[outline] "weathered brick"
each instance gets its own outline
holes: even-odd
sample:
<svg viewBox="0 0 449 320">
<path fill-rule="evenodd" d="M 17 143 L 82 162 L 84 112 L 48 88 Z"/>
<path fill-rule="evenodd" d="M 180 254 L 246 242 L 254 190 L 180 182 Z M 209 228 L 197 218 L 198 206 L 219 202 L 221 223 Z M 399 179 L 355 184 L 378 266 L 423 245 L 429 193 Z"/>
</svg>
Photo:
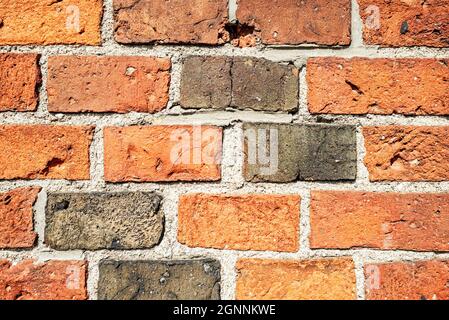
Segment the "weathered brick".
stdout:
<svg viewBox="0 0 449 320">
<path fill-rule="evenodd" d="M 298 69 L 290 65 L 284 65 L 264 59 L 259 59 L 247 57 L 230 57 L 195 56 L 185 59 L 181 79 L 181 106 L 188 108 L 208 108 L 219 109 L 234 108 L 242 110 L 249 109 L 273 112 L 277 111 L 292 112 L 298 109 L 298 77 L 299 73 Z"/>
<path fill-rule="evenodd" d="M 430 260 L 432 261 L 404 262 L 398 262 L 379 264 L 370 264 L 365 266 L 365 284 L 366 298 L 370 300 L 449 300 L 449 289 L 448 285 L 449 279 L 449 261 Z"/>
<path fill-rule="evenodd" d="M 110 182 L 116 182 L 133 181 L 137 182 L 152 181 L 213 181 L 220 180 L 221 174 L 222 128 L 210 126 L 134 126 L 132 127 L 109 127 L 104 129 L 105 151 L 105 179 Z"/>
<path fill-rule="evenodd" d="M 312 125 L 272 124 L 261 124 L 245 123 L 243 127 L 244 135 L 244 162 L 243 173 L 246 181 L 255 182 L 267 181 L 272 182 L 290 182 L 298 180 L 321 181 L 355 180 L 357 168 L 356 137 L 355 127 L 347 126 Z M 267 159 L 263 159 L 265 154 Z"/>
<path fill-rule="evenodd" d="M 76 44 L 97 45 L 101 43 L 100 25 L 101 25 L 103 1 L 99 0 L 11 0 L 0 0 L 0 45 L 15 45 L 34 44 L 39 45 L 62 44 Z"/>
<path fill-rule="evenodd" d="M 56 179 L 79 180 L 87 180 L 90 176 L 89 169 L 90 165 L 89 154 L 89 149 L 92 138 L 93 127 L 85 126 L 61 126 L 39 125 L 2 125 L 0 129 L 0 179 Z"/>
<path fill-rule="evenodd" d="M 13 248 L 30 248 L 34 245 L 37 236 L 33 229 L 33 205 L 37 199 L 37 195 L 40 191 L 40 187 L 31 187 L 25 188 L 15 189 L 4 193 L 0 193 L 0 249 Z"/>
<path fill-rule="evenodd" d="M 14 265 L 6 260 L 0 260 L 0 300 L 83 300 L 87 299 L 86 281 L 87 275 L 87 262 L 83 261 L 50 261 L 43 263 L 38 263 L 31 260 L 26 260 Z"/>
<path fill-rule="evenodd" d="M 303 1 L 287 0 L 257 1 L 259 0 L 238 0 L 237 18 L 241 24 L 252 27 L 256 36 L 260 39 L 262 43 L 272 45 L 281 44 L 309 44 L 332 45 L 349 45 L 351 41 L 350 27 L 351 23 L 351 4 L 350 0 L 334 0 L 330 6 L 328 0 Z"/>
<path fill-rule="evenodd" d="M 307 72 L 309 111 L 313 113 L 348 114 L 390 114 L 425 115 L 449 115 L 449 59 L 379 59 L 357 58 L 349 59 L 330 57 L 332 58 L 317 58 L 309 59 L 307 66 Z"/>
<path fill-rule="evenodd" d="M 162 197 L 153 193 L 133 192 L 124 193 L 79 193 L 49 194 L 46 209 L 46 220 L 45 243 L 52 248 L 59 250 L 70 250 L 79 249 L 88 250 L 111 249 L 145 249 L 152 248 L 160 242 L 164 231 L 164 214 L 160 209 Z"/>
<path fill-rule="evenodd" d="M 293 195 L 226 195 L 192 194 L 180 197 L 178 219 L 178 242 L 191 247 L 200 247 L 237 250 L 261 250 L 295 252 L 299 249 L 299 219 L 300 197 Z"/>
<path fill-rule="evenodd" d="M 331 259 L 303 260 L 304 261 L 286 260 L 246 259 L 239 260 L 236 267 L 238 274 L 236 293 L 236 298 L 240 300 L 347 300 L 356 299 L 355 288 L 356 281 L 353 261 L 349 258 L 333 258 Z"/>
<path fill-rule="evenodd" d="M 86 56 L 57 56 L 48 58 L 48 70 L 49 74 L 47 88 L 49 103 L 48 108 L 50 112 L 118 112 L 122 113 L 131 111 L 155 113 L 165 108 L 169 98 L 170 70 L 171 64 L 169 59 L 162 58 L 142 57 L 135 56 L 131 57 L 120 56 L 110 57 Z"/>
<path fill-rule="evenodd" d="M 364 42 L 368 44 L 397 47 L 410 46 L 449 47 L 449 4 L 447 0 L 428 0 L 424 1 L 414 0 L 392 0 L 388 1 L 380 0 L 358 0 L 360 5 L 360 12 L 363 22 L 363 34 Z"/>
<path fill-rule="evenodd" d="M 364 161 L 369 173 L 369 177 L 371 181 L 442 181 L 449 180 L 449 148 L 447 147 L 449 143 L 449 127 L 411 126 L 381 126 L 379 127 L 367 127 L 363 128 L 363 133 L 365 140 L 366 156 Z"/>
<path fill-rule="evenodd" d="M 220 265 L 218 261 L 212 260 L 187 260 L 183 261 L 104 261 L 100 263 L 100 273 L 98 287 L 98 295 L 100 300 L 216 300 L 220 299 Z"/>
<path fill-rule="evenodd" d="M 115 39 L 120 43 L 175 43 L 204 44 L 213 45 L 220 44 L 228 40 L 228 36 L 225 30 L 225 26 L 228 17 L 227 0 L 174 0 L 170 1 L 162 0 L 114 0 L 115 24 Z"/>
<path fill-rule="evenodd" d="M 41 77 L 39 65 L 39 55 L 33 54 L 16 54 L 6 53 L 0 55 L 0 111 L 32 111 L 36 110 L 38 103 L 38 89 L 41 82 Z"/>
<path fill-rule="evenodd" d="M 310 219 L 311 227 L 310 244 L 311 248 L 346 249 L 360 247 L 382 249 L 395 249 L 419 251 L 449 251 L 449 194 L 443 194 L 411 193 L 407 194 L 393 193 L 378 193 L 346 191 L 311 191 L 311 208 Z"/>
</svg>

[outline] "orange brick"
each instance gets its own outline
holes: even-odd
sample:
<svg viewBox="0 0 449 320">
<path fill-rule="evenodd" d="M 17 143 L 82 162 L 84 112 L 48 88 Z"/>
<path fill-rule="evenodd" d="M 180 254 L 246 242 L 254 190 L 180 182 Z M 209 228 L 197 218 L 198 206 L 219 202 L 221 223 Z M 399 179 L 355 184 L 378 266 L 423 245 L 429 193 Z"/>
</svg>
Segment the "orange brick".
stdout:
<svg viewBox="0 0 449 320">
<path fill-rule="evenodd" d="M 124 57 L 70 56 L 49 57 L 48 66 L 49 77 L 47 87 L 49 103 L 48 108 L 50 112 L 117 112 L 122 113 L 131 111 L 155 113 L 165 108 L 169 98 L 170 70 L 171 64 L 169 59 L 146 57 Z"/>
<path fill-rule="evenodd" d="M 105 179 L 110 182 L 123 182 L 127 181 L 142 182 L 148 181 L 152 182 L 173 181 L 216 181 L 221 179 L 221 168 L 222 128 L 207 126 L 196 127 L 190 126 L 134 126 L 132 127 L 109 127 L 104 130 L 105 156 Z"/>
<path fill-rule="evenodd" d="M 5 125 L 0 127 L 0 179 L 52 179 L 85 180 L 89 179 L 90 175 L 89 168 L 90 164 L 89 155 L 89 149 L 92 138 L 93 131 L 93 127 L 81 126 L 20 125 Z"/>
<path fill-rule="evenodd" d="M 315 249 L 319 248 L 336 249 L 346 249 L 360 247 L 382 249 L 397 249 L 419 251 L 449 251 L 449 194 L 421 194 L 379 193 L 344 191 L 312 191 L 310 221 L 311 225 L 310 246 Z"/>
<path fill-rule="evenodd" d="M 365 141 L 366 154 L 364 162 L 369 172 L 369 177 L 371 181 L 444 181 L 449 180 L 449 127 L 405 126 L 383 126 L 379 127 L 367 127 L 363 128 L 363 133 Z"/>
<path fill-rule="evenodd" d="M 37 236 L 33 229 L 33 206 L 41 189 L 40 187 L 32 187 L 26 188 L 15 189 L 4 193 L 0 193 L 0 249 L 13 248 L 29 248 L 33 247 Z"/>
<path fill-rule="evenodd" d="M 414 115 L 449 115 L 449 59 L 375 59 L 359 58 L 347 59 L 330 57 L 332 58 L 318 58 L 308 59 L 307 70 L 309 110 L 311 113 L 328 114 L 401 114 Z"/>
<path fill-rule="evenodd" d="M 101 39 L 100 28 L 102 16 L 103 0 L 0 0 L 0 45 L 23 45 L 76 44 L 97 45 L 101 43 Z"/>
<path fill-rule="evenodd" d="M 83 300 L 87 299 L 86 281 L 87 262 L 81 261 L 49 261 L 45 263 L 39 263 L 29 260 L 24 261 L 16 265 L 12 265 L 8 260 L 0 260 L 0 300 Z"/>
<path fill-rule="evenodd" d="M 41 77 L 39 65 L 39 55 L 33 54 L 14 54 L 6 53 L 0 55 L 0 111 L 32 111 L 36 110 L 38 103 L 38 89 L 41 82 Z"/>
<path fill-rule="evenodd" d="M 331 259 L 305 260 L 304 261 L 284 260 L 244 259 L 237 261 L 237 267 L 238 277 L 237 281 L 236 296 L 237 300 L 347 300 L 356 299 L 355 288 L 356 281 L 353 261 L 349 258 L 333 258 Z"/>
<path fill-rule="evenodd" d="M 449 279 L 449 261 L 430 260 L 432 261 L 406 262 L 397 262 L 381 264 L 370 264 L 365 266 L 365 283 L 366 299 L 373 300 L 449 300 L 449 289 L 448 285 Z"/>
<path fill-rule="evenodd" d="M 299 248 L 299 219 L 300 197 L 293 195 L 225 195 L 193 194 L 180 197 L 179 212 L 178 241 L 190 247 L 200 247 L 239 250 L 262 250 L 296 252 Z"/>
</svg>

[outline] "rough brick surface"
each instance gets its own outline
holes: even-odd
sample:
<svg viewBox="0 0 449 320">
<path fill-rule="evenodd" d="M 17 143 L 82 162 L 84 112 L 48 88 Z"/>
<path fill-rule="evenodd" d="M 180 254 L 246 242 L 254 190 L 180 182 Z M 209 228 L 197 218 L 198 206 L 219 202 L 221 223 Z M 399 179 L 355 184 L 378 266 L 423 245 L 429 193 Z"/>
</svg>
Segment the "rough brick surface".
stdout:
<svg viewBox="0 0 449 320">
<path fill-rule="evenodd" d="M 37 199 L 37 195 L 40 191 L 40 187 L 32 187 L 26 188 L 15 189 L 4 193 L 0 193 L 0 249 L 13 248 L 31 248 L 34 244 L 37 236 L 33 227 L 33 205 Z"/>
<path fill-rule="evenodd" d="M 310 44 L 333 45 L 349 45 L 351 41 L 350 31 L 351 19 L 351 5 L 349 0 L 333 0 L 331 6 L 328 0 L 303 1 L 287 0 L 260 1 L 256 0 L 238 0 L 237 18 L 241 24 L 247 25 L 254 28 L 256 36 L 265 44 Z"/>
<path fill-rule="evenodd" d="M 97 0 L 0 0 L 0 45 L 15 45 L 34 44 L 39 45 L 62 44 L 76 44 L 97 45 L 101 43 L 100 25 L 102 16 L 102 9 L 103 1 Z"/>
<path fill-rule="evenodd" d="M 221 179 L 221 170 L 222 128 L 207 126 L 196 127 L 188 126 L 149 126 L 143 127 L 135 126 L 133 127 L 109 127 L 104 130 L 105 150 L 105 180 L 113 182 L 133 181 L 137 182 L 152 181 L 215 181 Z"/>
<path fill-rule="evenodd" d="M 0 55 L 0 111 L 32 111 L 36 110 L 38 103 L 38 88 L 41 82 L 41 78 L 39 64 L 39 55 L 33 54 L 14 54 L 6 53 Z"/>
<path fill-rule="evenodd" d="M 218 261 L 212 260 L 186 260 L 184 261 L 103 261 L 100 265 L 100 274 L 98 286 L 98 291 L 99 299 L 104 300 L 216 300 L 220 299 L 220 265 Z"/>
<path fill-rule="evenodd" d="M 356 281 L 353 260 L 348 258 L 336 258 L 334 259 L 304 260 L 305 261 L 283 260 L 243 259 L 238 261 L 236 266 L 238 274 L 236 293 L 236 298 L 240 300 L 345 300 L 356 299 L 355 288 Z"/>
<path fill-rule="evenodd" d="M 344 249 L 360 247 L 382 249 L 395 249 L 419 251 L 449 251 L 449 194 L 423 194 L 378 193 L 347 191 L 312 191 L 311 196 L 311 224 L 310 247 L 315 248 L 327 248 Z"/>
<path fill-rule="evenodd" d="M 298 69 L 290 65 L 284 65 L 264 59 L 259 59 L 247 57 L 231 57 L 194 56 L 185 59 L 182 73 L 181 88 L 181 105 L 186 108 L 206 108 L 219 109 L 234 108 L 242 110 L 249 109 L 274 112 L 279 111 L 292 112 L 298 109 Z"/>
<path fill-rule="evenodd" d="M 89 149 L 92 138 L 93 127 L 83 126 L 60 126 L 38 125 L 6 125 L 0 127 L 0 179 L 52 179 L 85 180 L 89 179 L 90 175 L 89 168 L 90 164 L 89 155 Z"/>
<path fill-rule="evenodd" d="M 295 252 L 299 249 L 299 219 L 300 197 L 292 195 L 244 195 L 236 196 L 201 194 L 180 196 L 179 209 L 178 241 L 190 247 L 199 247 L 241 250 L 261 250 Z"/>
<path fill-rule="evenodd" d="M 160 209 L 162 198 L 158 194 L 137 192 L 131 193 L 126 193 L 91 193 L 87 194 L 81 193 L 49 194 L 47 202 L 46 215 L 45 243 L 52 248 L 59 250 L 70 250 L 79 249 L 88 250 L 111 249 L 145 249 L 152 248 L 160 242 L 164 229 L 164 215 Z"/>
<path fill-rule="evenodd" d="M 228 40 L 228 36 L 224 26 L 227 22 L 228 12 L 226 0 L 175 0 L 171 1 L 161 0 L 114 0 L 115 24 L 115 39 L 120 43 L 183 43 L 216 45 Z"/>
<path fill-rule="evenodd" d="M 245 123 L 243 127 L 244 133 L 244 152 L 245 156 L 243 172 L 246 181 L 255 182 L 267 181 L 272 182 L 290 182 L 298 180 L 321 181 L 355 180 L 356 176 L 357 159 L 356 146 L 356 135 L 354 127 L 346 126 L 312 125 L 270 124 L 257 124 Z M 267 160 L 261 158 L 260 154 L 267 155 Z"/>
<path fill-rule="evenodd" d="M 364 23 L 363 34 L 365 43 L 396 47 L 411 46 L 449 47 L 449 3 L 445 0 L 428 0 L 424 1 L 414 0 L 393 0 L 389 1 L 379 0 L 358 0 L 360 5 L 360 12 Z"/>
<path fill-rule="evenodd" d="M 50 112 L 128 112 L 130 111 L 155 113 L 166 107 L 168 100 L 168 95 L 170 79 L 170 69 L 171 65 L 169 59 L 146 57 L 112 57 L 82 56 L 57 56 L 49 58 L 48 67 L 49 76 L 47 88 L 49 103 L 48 108 Z"/>
<path fill-rule="evenodd" d="M 449 180 L 449 127 L 403 126 L 385 126 L 381 127 L 367 127 L 363 128 L 363 133 L 365 141 L 366 155 L 364 162 L 369 172 L 369 177 L 371 181 L 442 181 Z"/>
<path fill-rule="evenodd" d="M 403 262 L 399 262 L 380 264 L 371 264 L 365 266 L 365 270 L 366 298 L 372 300 L 449 300 L 449 289 L 448 285 L 449 279 L 449 261 L 431 260 L 433 261 Z"/>
<path fill-rule="evenodd" d="M 87 263 L 83 261 L 49 261 L 45 263 L 39 263 L 27 260 L 15 265 L 6 260 L 0 260 L 0 300 L 83 300 L 87 299 L 86 279 Z"/>
<path fill-rule="evenodd" d="M 449 59 L 374 59 L 360 58 L 346 59 L 333 57 L 331 58 L 317 58 L 309 59 L 307 66 L 307 72 L 309 111 L 313 113 L 350 114 L 393 114 L 397 113 L 411 115 L 449 115 Z"/>
</svg>

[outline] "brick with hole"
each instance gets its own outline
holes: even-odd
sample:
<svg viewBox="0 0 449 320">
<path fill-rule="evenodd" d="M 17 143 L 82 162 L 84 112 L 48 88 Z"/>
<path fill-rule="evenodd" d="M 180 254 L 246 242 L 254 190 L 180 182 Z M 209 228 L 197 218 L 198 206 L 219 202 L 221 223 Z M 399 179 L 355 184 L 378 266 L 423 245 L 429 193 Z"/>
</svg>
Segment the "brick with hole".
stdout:
<svg viewBox="0 0 449 320">
<path fill-rule="evenodd" d="M 311 191 L 310 222 L 311 226 L 310 247 L 314 249 L 337 249 L 368 248 L 388 250 L 399 250 L 449 252 L 449 194 L 445 193 L 381 193 L 358 191 Z"/>
<path fill-rule="evenodd" d="M 236 269 L 238 273 L 236 291 L 236 298 L 239 300 L 352 300 L 356 299 L 356 290 L 355 267 L 352 258 L 337 258 L 306 260 L 279 260 L 257 259 L 242 259 L 237 261 Z"/>
<path fill-rule="evenodd" d="M 238 0 L 237 19 L 243 25 L 253 29 L 253 35 L 264 44 L 273 45 L 294 45 L 303 44 L 326 45 L 349 45 L 351 41 L 351 0 L 333 0 L 331 6 L 328 0 L 303 1 L 287 0 L 260 1 L 256 0 Z"/>
<path fill-rule="evenodd" d="M 19 54 L 5 53 L 0 55 L 0 111 L 36 111 L 39 99 L 39 87 L 41 83 L 41 76 L 39 64 L 39 55 L 35 54 Z"/>
<path fill-rule="evenodd" d="M 113 3 L 115 26 L 115 40 L 120 43 L 128 44 L 157 43 L 184 44 L 197 44 L 214 45 L 221 44 L 229 40 L 229 35 L 225 28 L 225 26 L 228 21 L 228 1 L 224 0 L 174 0 L 170 1 L 162 0 L 114 0 Z"/>
<path fill-rule="evenodd" d="M 165 108 L 169 98 L 170 72 L 171 64 L 170 59 L 164 58 L 129 56 L 110 56 L 106 57 L 90 56 L 55 56 L 48 59 L 48 80 L 47 84 L 48 102 L 48 111 L 53 112 L 64 112 L 68 113 L 87 112 L 115 112 L 119 113 L 134 112 L 140 112 L 155 113 Z"/>
<path fill-rule="evenodd" d="M 377 263 L 368 264 L 364 266 L 365 280 L 365 287 L 366 299 L 371 300 L 449 300 L 449 261 L 445 260 L 429 260 L 427 261 L 405 262 Z"/>
<path fill-rule="evenodd" d="M 395 59 L 385 58 L 379 59 L 357 58 L 348 59 L 332 57 L 327 58 L 313 58 L 308 60 L 307 67 L 308 97 L 309 111 L 316 114 L 384 114 L 429 115 L 449 115 L 449 59 Z"/>
<path fill-rule="evenodd" d="M 90 177 L 90 164 L 89 151 L 93 133 L 94 127 L 88 126 L 64 126 L 42 125 L 1 125 L 0 130 L 0 180 L 23 179 L 55 179 L 78 180 L 88 180 Z"/>
<path fill-rule="evenodd" d="M 103 0 L 97 0 L 0 0 L 0 45 L 41 45 L 64 44 L 97 45 L 101 44 L 101 24 L 103 8 Z"/>
<path fill-rule="evenodd" d="M 0 260 L 0 300 L 86 300 L 88 297 L 86 286 L 87 276 L 87 262 L 83 261 L 60 261 L 52 260 L 45 262 L 39 262 L 31 260 L 27 260 L 14 264 L 7 260 Z"/>
<path fill-rule="evenodd" d="M 300 197 L 295 195 L 270 195 L 266 194 L 228 195 L 196 194 L 189 194 L 180 197 L 178 213 L 178 241 L 182 244 L 192 247 L 197 247 L 233 250 L 248 250 L 290 252 L 296 252 L 299 248 L 299 225 Z"/>
<path fill-rule="evenodd" d="M 369 172 L 369 179 L 372 181 L 408 181 L 412 182 L 425 181 L 445 181 L 449 180 L 449 127 L 445 126 L 393 126 L 364 127 L 362 131 L 365 141 L 366 154 L 364 162 Z"/>
<path fill-rule="evenodd" d="M 6 192 L 0 193 L 0 249 L 12 249 L 29 248 L 33 247 L 36 241 L 37 235 L 34 229 L 33 217 L 34 213 L 33 207 L 37 199 L 38 194 L 42 188 L 38 187 L 26 187 L 11 190 Z"/>
<path fill-rule="evenodd" d="M 217 181 L 221 179 L 222 128 L 212 126 L 188 126 L 184 125 L 174 126 L 143 126 L 121 127 L 107 127 L 104 131 L 104 144 L 105 160 L 104 164 L 105 180 L 111 182 L 160 182 L 183 181 Z"/>
<path fill-rule="evenodd" d="M 416 0 L 393 0 L 389 1 L 379 0 L 358 0 L 360 7 L 360 12 L 363 23 L 363 36 L 365 44 L 375 45 L 379 45 L 383 47 L 428 46 L 429 47 L 449 47 L 449 4 L 447 0 L 428 0 L 424 1 Z"/>
</svg>

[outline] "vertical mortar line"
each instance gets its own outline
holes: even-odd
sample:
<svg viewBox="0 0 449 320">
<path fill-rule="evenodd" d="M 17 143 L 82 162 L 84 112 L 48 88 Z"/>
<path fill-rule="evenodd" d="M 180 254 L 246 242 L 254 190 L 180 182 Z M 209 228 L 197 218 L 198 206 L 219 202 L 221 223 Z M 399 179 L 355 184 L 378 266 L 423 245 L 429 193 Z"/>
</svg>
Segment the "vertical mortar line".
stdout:
<svg viewBox="0 0 449 320">
<path fill-rule="evenodd" d="M 163 204 L 162 209 L 164 213 L 165 219 L 164 234 L 161 243 L 158 245 L 166 247 L 167 254 L 167 258 L 172 259 L 174 255 L 174 251 L 177 244 L 178 217 L 178 212 L 179 198 L 181 194 L 179 190 L 176 186 L 165 188 L 162 193 L 163 199 Z"/>
<path fill-rule="evenodd" d="M 236 263 L 238 259 L 238 255 L 235 253 L 229 253 L 223 252 L 220 254 L 221 274 L 221 300 L 235 300 L 235 295 L 237 276 L 236 267 Z"/>
<path fill-rule="evenodd" d="M 90 148 L 90 184 L 95 188 L 105 188 L 106 184 L 104 180 L 104 139 L 103 137 L 104 127 L 97 125 L 95 127 L 92 142 Z"/>
<path fill-rule="evenodd" d="M 364 46 L 363 39 L 363 22 L 360 15 L 360 8 L 357 0 L 351 0 L 351 39 L 352 39 L 351 43 L 350 48 L 360 48 Z"/>
<path fill-rule="evenodd" d="M 362 255 L 357 254 L 357 253 L 353 255 L 353 259 L 355 264 L 356 286 L 356 295 L 358 300 L 365 300 L 365 286 L 364 265 L 364 260 L 362 256 Z"/>
<path fill-rule="evenodd" d="M 114 25 L 113 0 L 103 0 L 103 17 L 101 23 L 101 32 L 102 46 L 109 45 L 115 45 L 114 36 Z"/>
<path fill-rule="evenodd" d="M 170 79 L 169 94 L 169 101 L 167 105 L 167 111 L 171 111 L 173 108 L 179 104 L 180 100 L 181 81 L 182 65 L 183 60 L 185 57 L 181 54 L 176 53 L 169 56 L 171 63 Z"/>
<path fill-rule="evenodd" d="M 237 123 L 227 128 L 224 127 L 223 133 L 222 154 L 221 167 L 222 175 L 221 184 L 230 184 L 235 188 L 239 188 L 244 185 L 243 170 L 244 157 L 243 142 L 243 134 L 242 123 Z"/>
<path fill-rule="evenodd" d="M 88 263 L 87 278 L 87 289 L 89 300 L 98 300 L 98 291 L 99 269 L 99 264 L 102 259 L 100 254 L 92 253 L 85 253 L 85 259 Z"/>
<path fill-rule="evenodd" d="M 37 248 L 39 249 L 44 246 L 45 223 L 45 209 L 47 201 L 47 191 L 45 187 L 44 186 L 38 195 L 37 201 L 34 206 L 34 229 L 37 234 L 38 239 L 37 242 Z"/>
<path fill-rule="evenodd" d="M 299 190 L 299 193 L 301 197 L 300 210 L 300 223 L 299 234 L 300 246 L 299 253 L 302 255 L 309 255 L 311 252 L 309 238 L 311 230 L 310 217 L 310 190 L 307 188 Z"/>
<path fill-rule="evenodd" d="M 308 109 L 308 94 L 307 73 L 306 60 L 305 60 L 300 70 L 299 81 L 299 107 L 298 112 L 299 120 L 304 117 L 310 115 Z"/>
<path fill-rule="evenodd" d="M 229 0 L 228 3 L 228 8 L 229 20 L 230 22 L 234 22 L 237 21 L 237 14 L 238 0 Z"/>
<path fill-rule="evenodd" d="M 35 117 L 40 118 L 45 118 L 48 114 L 48 97 L 46 89 L 47 88 L 48 70 L 48 59 L 49 55 L 43 49 L 43 52 L 39 53 L 41 56 L 39 62 L 40 69 L 41 75 L 41 85 L 39 89 L 39 101 L 37 109 L 35 113 Z"/>
<path fill-rule="evenodd" d="M 368 170 L 364 164 L 364 160 L 366 153 L 363 134 L 363 125 L 357 125 L 356 130 L 356 136 L 357 158 L 357 177 L 355 183 L 357 185 L 363 185 L 368 184 L 370 183 Z"/>
</svg>

